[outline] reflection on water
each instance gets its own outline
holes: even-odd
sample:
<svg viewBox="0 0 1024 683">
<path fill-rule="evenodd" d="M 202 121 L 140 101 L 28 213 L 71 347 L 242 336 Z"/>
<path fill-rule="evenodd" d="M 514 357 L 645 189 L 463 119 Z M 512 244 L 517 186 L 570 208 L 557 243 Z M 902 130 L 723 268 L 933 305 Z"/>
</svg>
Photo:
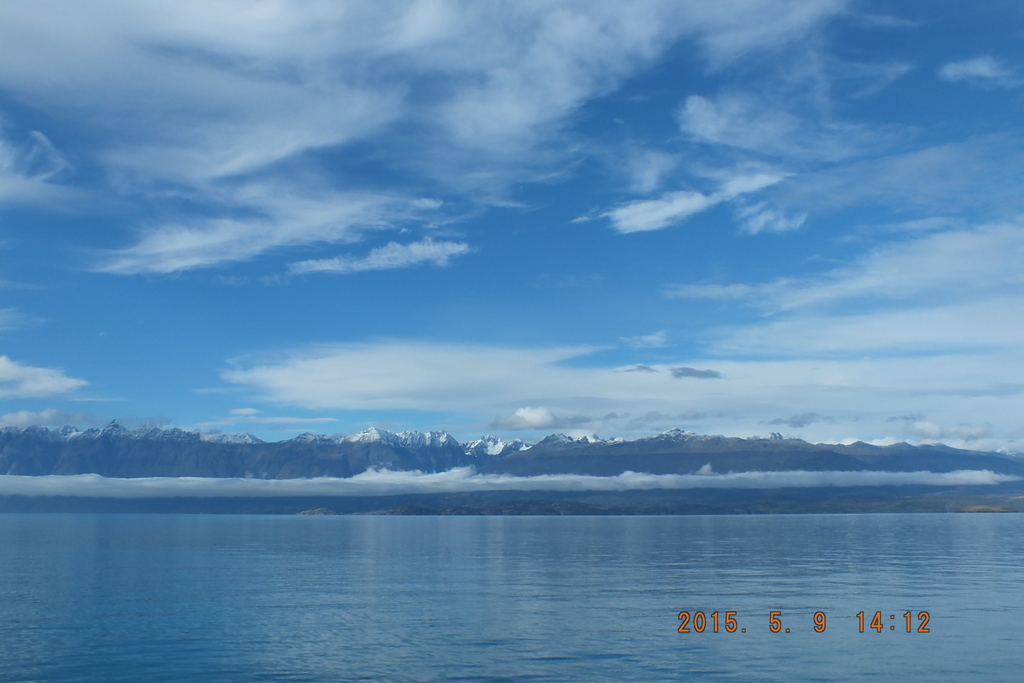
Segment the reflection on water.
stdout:
<svg viewBox="0 0 1024 683">
<path fill-rule="evenodd" d="M 671 681 L 962 680 L 1017 681 L 1024 666 L 1021 630 L 1024 613 L 1024 534 L 1021 515 L 894 515 L 670 517 L 283 517 L 262 516 L 0 515 L 0 681 L 520 681 Z M 677 634 L 679 611 L 703 612 L 709 621 L 703 633 Z M 906 633 L 903 613 L 930 612 L 929 633 Z M 817 610 L 828 616 L 824 634 L 812 630 Z M 724 630 L 726 611 L 736 611 L 737 632 Z M 768 630 L 772 610 L 790 632 Z M 875 612 L 882 612 L 883 632 L 869 627 Z M 718 611 L 721 629 L 712 634 L 711 613 Z M 860 634 L 856 614 L 863 610 L 867 629 Z"/>
</svg>

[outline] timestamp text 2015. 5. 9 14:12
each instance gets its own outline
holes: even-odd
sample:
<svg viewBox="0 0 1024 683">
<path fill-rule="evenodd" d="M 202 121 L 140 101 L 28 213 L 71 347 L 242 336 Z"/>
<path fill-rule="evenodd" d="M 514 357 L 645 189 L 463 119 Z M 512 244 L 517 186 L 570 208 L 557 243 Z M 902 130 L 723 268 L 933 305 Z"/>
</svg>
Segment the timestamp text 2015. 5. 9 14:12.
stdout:
<svg viewBox="0 0 1024 683">
<path fill-rule="evenodd" d="M 679 633 L 701 633 L 708 632 L 717 633 L 721 630 L 728 633 L 747 633 L 747 628 L 740 626 L 737 616 L 737 611 L 712 612 L 708 614 L 703 611 L 690 612 L 684 611 L 678 613 Z M 910 611 L 903 612 L 898 623 L 896 613 L 889 614 L 888 625 L 881 611 L 876 611 L 873 616 L 861 611 L 855 615 L 860 633 L 873 629 L 878 633 L 897 630 L 896 623 L 904 627 L 899 630 L 909 633 L 929 633 L 928 623 L 931 617 L 928 611 L 920 611 L 915 615 Z M 790 633 L 791 629 L 782 624 L 782 611 L 770 611 L 768 615 L 768 630 L 774 633 Z M 823 611 L 816 611 L 812 618 L 812 630 L 819 633 L 825 632 L 827 625 L 827 616 Z"/>
</svg>

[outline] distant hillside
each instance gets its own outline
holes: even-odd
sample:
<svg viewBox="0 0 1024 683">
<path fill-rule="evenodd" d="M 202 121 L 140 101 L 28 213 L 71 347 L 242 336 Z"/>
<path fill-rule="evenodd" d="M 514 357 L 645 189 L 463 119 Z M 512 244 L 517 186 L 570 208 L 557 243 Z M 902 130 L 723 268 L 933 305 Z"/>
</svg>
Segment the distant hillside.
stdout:
<svg viewBox="0 0 1024 683">
<path fill-rule="evenodd" d="M 282 442 L 264 442 L 250 435 L 210 437 L 177 429 L 165 430 L 149 428 L 128 430 L 113 422 L 104 429 L 81 432 L 67 427 L 57 430 L 34 428 L 0 430 L 0 474 L 34 475 L 95 473 L 107 477 L 251 477 L 273 479 L 320 477 L 350 477 L 370 468 L 435 472 L 463 466 L 485 464 L 495 456 L 470 452 L 445 432 L 395 434 L 375 429 L 346 437 L 336 438 L 305 434 Z"/>
<path fill-rule="evenodd" d="M 966 469 L 1024 476 L 1024 459 L 939 446 L 888 446 L 811 444 L 797 439 L 703 436 L 677 430 L 633 441 L 577 439 L 555 434 L 530 447 L 519 440 L 507 442 L 492 436 L 461 444 L 445 432 L 391 432 L 374 428 L 340 438 L 304 434 L 286 441 L 264 442 L 250 435 L 202 435 L 177 429 L 138 428 L 129 430 L 113 422 L 102 430 L 0 428 L 0 475 L 63 475 L 93 473 L 108 477 L 250 477 L 270 479 L 350 477 L 370 469 L 434 472 L 469 466 L 482 473 L 529 475 L 565 473 L 611 476 L 630 471 L 655 474 L 803 470 L 858 471 L 862 470 L 947 472 Z"/>
<path fill-rule="evenodd" d="M 568 473 L 612 476 L 627 470 L 655 474 L 685 474 L 699 471 L 721 473 L 733 472 L 802 470 L 811 471 L 922 471 L 943 472 L 984 469 L 999 473 L 1024 475 L 1024 459 L 1012 456 L 956 449 L 945 446 L 914 446 L 903 443 L 881 448 L 860 442 L 851 445 L 813 444 L 798 439 L 704 436 L 678 430 L 673 430 L 656 436 L 632 441 L 596 442 L 572 439 L 561 435 L 550 436 L 528 449 L 512 453 L 481 467 L 482 472 L 530 475 Z"/>
</svg>

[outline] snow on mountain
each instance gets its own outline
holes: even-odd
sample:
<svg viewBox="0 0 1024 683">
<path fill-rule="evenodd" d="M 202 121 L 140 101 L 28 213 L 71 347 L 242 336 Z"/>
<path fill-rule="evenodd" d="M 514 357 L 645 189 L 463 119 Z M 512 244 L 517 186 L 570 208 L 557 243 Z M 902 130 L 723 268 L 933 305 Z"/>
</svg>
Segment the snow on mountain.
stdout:
<svg viewBox="0 0 1024 683">
<path fill-rule="evenodd" d="M 465 453 L 470 456 L 477 457 L 487 456 L 496 457 L 502 457 L 510 453 L 521 451 L 530 447 L 520 439 L 515 439 L 508 442 L 502 440 L 498 437 L 489 435 L 476 440 L 470 441 L 462 444 Z"/>
<path fill-rule="evenodd" d="M 434 432 L 404 431 L 397 434 L 377 427 L 370 427 L 369 429 L 343 437 L 339 440 L 355 443 L 369 443 L 378 442 L 397 447 L 409 448 L 438 447 L 460 447 L 460 443 L 445 431 Z"/>
<path fill-rule="evenodd" d="M 128 430 L 126 429 L 115 420 L 112 420 L 100 433 L 101 435 L 114 437 L 119 436 L 129 436 Z"/>
<path fill-rule="evenodd" d="M 622 439 L 616 439 L 611 441 L 594 436 L 589 436 L 585 435 L 578 437 L 574 437 L 560 433 L 551 435 L 538 442 L 537 446 L 555 447 L 582 444 L 603 444 L 619 442 Z"/>
<path fill-rule="evenodd" d="M 73 426 L 64 426 L 53 430 L 42 427 L 34 426 L 23 429 L 10 427 L 0 430 L 4 433 L 20 433 L 33 434 L 46 440 L 59 441 L 69 441 L 82 439 L 113 438 L 127 438 L 147 440 L 178 441 L 190 442 L 199 441 L 202 437 L 198 431 L 186 431 L 178 428 L 164 429 L 150 425 L 144 425 L 129 429 L 124 427 L 114 419 L 101 430 L 94 428 L 82 431 Z"/>
<path fill-rule="evenodd" d="M 264 441 L 253 435 L 248 433 L 240 434 L 232 434 L 215 433 L 211 434 L 201 434 L 200 439 L 205 442 L 231 444 L 251 444 L 264 443 Z"/>
<path fill-rule="evenodd" d="M 391 445 L 399 445 L 397 435 L 389 431 L 374 427 L 370 427 L 369 429 L 342 437 L 340 440 L 355 443 L 370 443 L 379 442 Z"/>
<path fill-rule="evenodd" d="M 83 433 L 75 427 L 66 425 L 57 430 L 56 430 L 64 440 L 70 440 L 81 436 Z"/>
<path fill-rule="evenodd" d="M 507 440 L 491 435 L 461 443 L 445 431 L 404 431 L 397 433 L 376 427 L 371 427 L 365 430 L 342 436 L 326 436 L 305 432 L 289 441 L 301 443 L 314 443 L 323 445 L 349 443 L 380 443 L 396 448 L 415 450 L 426 448 L 459 449 L 468 456 L 478 458 L 498 458 L 533 447 L 520 439 Z M 149 424 L 127 429 L 114 419 L 102 429 L 91 428 L 83 431 L 71 425 L 55 429 L 34 426 L 25 428 L 7 427 L 0 429 L 0 434 L 27 433 L 48 441 L 64 441 L 105 438 L 126 438 L 146 440 L 189 442 L 203 441 L 212 443 L 246 445 L 267 443 L 252 434 L 201 433 L 197 430 L 187 431 L 177 428 L 164 429 Z M 667 440 L 683 444 L 711 444 L 742 439 L 717 435 L 700 435 L 690 431 L 672 429 L 657 435 L 638 439 L 637 442 Z M 566 447 L 576 445 L 625 443 L 621 437 L 609 440 L 591 436 L 575 437 L 563 434 L 551 434 L 536 444 L 546 447 Z M 751 437 L 757 439 L 780 440 L 782 435 L 773 433 L 767 437 Z"/>
<path fill-rule="evenodd" d="M 427 447 L 451 447 L 460 448 L 459 442 L 452 437 L 444 430 L 437 432 L 433 431 L 426 433 L 415 431 L 404 431 L 396 435 L 403 446 L 410 448 Z"/>
<path fill-rule="evenodd" d="M 720 435 L 706 435 L 698 434 L 694 432 L 681 430 L 676 428 L 664 432 L 650 437 L 638 439 L 638 441 L 661 440 L 661 441 L 668 440 L 680 442 L 685 442 L 700 443 L 718 441 L 727 438 Z"/>
<path fill-rule="evenodd" d="M 335 438 L 323 435 L 318 435 L 311 432 L 305 432 L 289 440 L 290 442 L 305 443 L 334 444 L 338 442 Z"/>
</svg>

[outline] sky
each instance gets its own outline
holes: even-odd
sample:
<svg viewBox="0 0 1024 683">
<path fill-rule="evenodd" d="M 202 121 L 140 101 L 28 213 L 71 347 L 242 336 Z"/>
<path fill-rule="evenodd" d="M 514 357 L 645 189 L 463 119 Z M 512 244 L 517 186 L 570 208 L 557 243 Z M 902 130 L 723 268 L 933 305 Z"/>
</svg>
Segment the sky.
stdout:
<svg viewBox="0 0 1024 683">
<path fill-rule="evenodd" d="M 633 439 L 675 428 L 731 436 L 780 434 L 816 442 L 931 443 L 1024 453 L 1024 9 L 1020 2 L 781 0 L 514 2 L 400 1 L 34 2 L 0 4 L 0 426 L 145 424 L 286 439 L 301 433 L 344 434 L 374 426 L 392 430 L 446 430 L 463 441 L 489 433 L 533 442 L 552 432 Z"/>
</svg>

